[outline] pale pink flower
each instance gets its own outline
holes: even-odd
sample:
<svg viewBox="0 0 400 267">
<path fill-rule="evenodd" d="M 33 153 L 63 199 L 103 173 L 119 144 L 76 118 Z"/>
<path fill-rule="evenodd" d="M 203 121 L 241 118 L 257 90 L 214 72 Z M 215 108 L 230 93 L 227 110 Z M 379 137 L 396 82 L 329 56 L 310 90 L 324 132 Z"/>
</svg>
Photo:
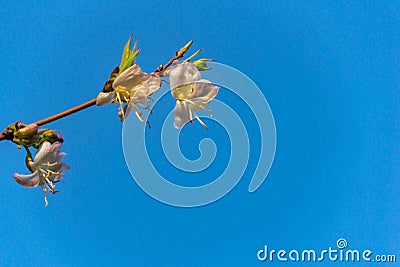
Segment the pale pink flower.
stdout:
<svg viewBox="0 0 400 267">
<path fill-rule="evenodd" d="M 200 119 L 196 113 L 199 110 L 204 110 L 212 114 L 210 110 L 206 110 L 204 106 L 214 99 L 218 92 L 219 88 L 218 86 L 214 86 L 209 80 L 202 79 L 200 73 L 195 65 L 189 62 L 183 61 L 175 64 L 169 72 L 171 92 L 173 96 L 177 101 L 174 110 L 174 124 L 175 128 L 182 128 L 188 121 L 193 122 L 193 117 L 196 118 L 207 130 L 207 127 L 204 122 Z"/>
<path fill-rule="evenodd" d="M 117 76 L 112 85 L 114 90 L 110 92 L 102 92 L 98 95 L 96 103 L 100 106 L 116 101 L 118 101 L 120 105 L 120 117 L 122 121 L 129 115 L 131 109 L 134 109 L 135 113 L 141 122 L 143 119 L 143 113 L 138 109 L 137 105 L 138 105 L 145 109 L 149 109 L 149 107 L 144 105 L 152 100 L 148 97 L 160 88 L 161 82 L 161 78 L 156 74 L 148 74 L 142 71 L 139 65 L 135 64 L 130 67 Z M 123 103 L 128 103 L 124 107 Z"/>
<path fill-rule="evenodd" d="M 46 141 L 42 143 L 35 155 L 34 159 L 27 163 L 29 168 L 32 173 L 28 175 L 24 175 L 16 173 L 14 174 L 14 178 L 16 182 L 25 187 L 32 188 L 36 187 L 40 185 L 45 195 L 45 201 L 47 206 L 46 194 L 49 190 L 52 194 L 56 193 L 55 188 L 56 184 L 60 179 L 64 177 L 63 171 L 69 169 L 69 165 L 61 162 L 62 158 L 67 154 L 63 152 L 59 152 L 62 144 L 60 142 L 56 142 L 52 144 Z"/>
</svg>

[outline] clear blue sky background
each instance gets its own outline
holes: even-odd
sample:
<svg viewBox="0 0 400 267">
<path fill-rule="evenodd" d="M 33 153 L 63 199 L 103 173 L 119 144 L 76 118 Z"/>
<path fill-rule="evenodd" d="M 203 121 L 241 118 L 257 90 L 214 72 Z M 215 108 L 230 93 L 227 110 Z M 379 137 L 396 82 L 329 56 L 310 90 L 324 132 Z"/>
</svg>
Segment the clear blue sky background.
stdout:
<svg viewBox="0 0 400 267">
<path fill-rule="evenodd" d="M 13 172 L 25 173 L 24 153 L 9 142 L 0 142 L 1 165 L 0 170 L 0 266 L 260 266 L 273 264 L 257 262 L 256 252 L 266 244 L 275 249 L 324 249 L 335 244 L 338 238 L 346 238 L 350 248 L 370 249 L 377 253 L 396 253 L 400 261 L 400 179 L 400 108 L 400 48 L 400 7 L 398 1 L 364 1 L 360 3 L 349 1 L 242 1 L 168 1 L 164 2 L 110 1 L 59 1 L 51 3 L 47 1 L 1 1 L 0 34 L 1 128 L 20 119 L 30 123 L 95 97 L 113 68 L 119 64 L 122 48 L 130 34 L 134 33 L 142 50 L 137 62 L 148 72 L 169 59 L 180 46 L 190 39 L 195 40 L 194 48 L 204 47 L 203 55 L 240 69 L 256 82 L 267 98 L 275 117 L 278 140 L 276 158 L 268 178 L 256 193 L 248 194 L 247 189 L 255 164 L 253 159 L 245 176 L 234 190 L 220 201 L 204 207 L 191 209 L 176 208 L 157 202 L 142 191 L 131 177 L 124 160 L 121 143 L 121 124 L 116 115 L 116 106 L 94 107 L 51 124 L 52 128 L 63 130 L 65 139 L 63 150 L 69 154 L 65 159 L 72 167 L 58 187 L 62 191 L 55 196 L 49 196 L 50 205 L 45 209 L 40 189 L 26 189 L 14 183 Z M 229 148 L 223 130 L 211 130 L 203 135 L 213 137 L 220 151 Z M 193 141 L 184 139 L 188 156 L 196 156 L 197 150 L 189 151 Z M 219 173 L 226 162 L 221 156 L 221 164 L 216 164 L 214 173 Z M 307 266 L 316 264 L 286 263 L 295 266 Z M 246 108 L 238 105 L 238 112 L 247 113 Z M 252 144 L 257 151 L 257 137 Z M 328 261 L 318 266 L 331 266 Z M 253 125 L 249 116 L 249 132 Z"/>
</svg>

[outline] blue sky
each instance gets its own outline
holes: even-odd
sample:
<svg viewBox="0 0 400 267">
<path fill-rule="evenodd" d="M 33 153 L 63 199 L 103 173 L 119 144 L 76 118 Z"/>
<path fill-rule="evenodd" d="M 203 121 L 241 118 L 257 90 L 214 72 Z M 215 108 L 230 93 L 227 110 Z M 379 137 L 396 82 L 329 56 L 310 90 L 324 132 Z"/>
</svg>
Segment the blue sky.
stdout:
<svg viewBox="0 0 400 267">
<path fill-rule="evenodd" d="M 364 1 L 360 3 L 348 1 L 255 1 L 251 3 L 230 1 L 180 1 L 156 2 L 112 1 L 98 2 L 92 1 L 24 2 L 2 1 L 0 5 L 0 36 L 1 124 L 3 128 L 15 121 L 33 122 L 81 103 L 96 96 L 112 69 L 119 64 L 122 48 L 131 33 L 138 39 L 141 52 L 137 61 L 147 73 L 170 59 L 178 48 L 193 38 L 195 48 L 203 48 L 203 55 L 241 70 L 255 82 L 263 92 L 274 114 L 278 140 L 275 160 L 267 179 L 254 195 L 247 192 L 256 157 L 252 155 L 248 170 L 240 182 L 227 196 L 211 205 L 190 209 L 172 207 L 156 201 L 143 192 L 133 180 L 125 163 L 121 141 L 122 126 L 117 117 L 117 106 L 94 107 L 53 123 L 49 127 L 63 131 L 65 142 L 62 149 L 69 154 L 65 159 L 71 167 L 57 187 L 62 191 L 55 196 L 49 196 L 49 206 L 44 208 L 41 189 L 25 189 L 13 181 L 13 172 L 25 173 L 24 153 L 9 142 L 0 142 L 2 184 L 0 191 L 0 266 L 260 266 L 273 264 L 258 261 L 255 253 L 265 245 L 277 249 L 324 249 L 335 244 L 337 239 L 346 238 L 350 248 L 369 249 L 382 254 L 398 253 L 400 247 L 399 186 L 400 111 L 399 107 L 400 93 L 399 4 L 394 1 Z M 216 126 L 206 133 L 197 125 L 185 131 L 194 138 L 183 137 L 183 149 L 189 157 L 195 157 L 199 151 L 191 149 L 203 136 L 213 138 L 221 151 L 229 148 L 225 133 Z M 223 153 L 207 173 L 206 181 L 220 172 L 227 160 Z M 237 111 L 248 119 L 246 126 L 251 134 L 258 133 L 245 105 L 238 104 Z M 307 266 L 315 263 L 285 263 L 282 265 Z M 222 93 L 216 98 L 229 100 L 229 95 Z M 255 137 L 252 144 L 256 152 L 259 146 Z M 163 155 L 155 155 L 162 165 Z M 178 182 L 185 183 L 184 178 L 174 177 Z M 320 266 L 331 266 L 326 261 Z"/>
</svg>

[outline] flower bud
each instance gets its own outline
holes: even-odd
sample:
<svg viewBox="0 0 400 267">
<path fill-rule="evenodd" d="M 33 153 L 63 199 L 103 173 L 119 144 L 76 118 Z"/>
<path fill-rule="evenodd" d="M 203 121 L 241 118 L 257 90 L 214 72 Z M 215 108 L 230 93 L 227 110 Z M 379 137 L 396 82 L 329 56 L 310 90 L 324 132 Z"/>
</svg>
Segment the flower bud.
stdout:
<svg viewBox="0 0 400 267">
<path fill-rule="evenodd" d="M 207 62 L 214 62 L 214 59 L 202 58 L 200 59 L 193 62 L 193 63 L 197 68 L 200 71 L 210 70 L 212 69 L 207 66 Z"/>
<path fill-rule="evenodd" d="M 181 58 L 183 56 L 193 43 L 193 40 L 190 40 L 189 42 L 178 51 L 176 53 L 176 59 Z"/>
<path fill-rule="evenodd" d="M 43 132 L 41 138 L 46 141 L 50 142 L 52 144 L 56 142 L 63 142 L 63 138 L 62 137 L 57 135 L 56 132 L 59 132 L 55 130 L 47 130 Z"/>
<path fill-rule="evenodd" d="M 15 136 L 19 138 L 27 138 L 35 135 L 38 133 L 38 129 L 39 127 L 35 124 L 32 123 L 25 126 L 20 124 L 20 125 L 18 126 L 22 128 L 17 129 L 13 136 Z"/>
<path fill-rule="evenodd" d="M 38 126 L 35 124 L 28 124 L 28 125 L 21 123 L 23 122 L 19 122 L 15 124 L 16 131 L 15 129 L 14 133 L 13 142 L 17 144 L 18 145 L 30 146 L 39 141 L 40 137 L 38 133 Z"/>
</svg>

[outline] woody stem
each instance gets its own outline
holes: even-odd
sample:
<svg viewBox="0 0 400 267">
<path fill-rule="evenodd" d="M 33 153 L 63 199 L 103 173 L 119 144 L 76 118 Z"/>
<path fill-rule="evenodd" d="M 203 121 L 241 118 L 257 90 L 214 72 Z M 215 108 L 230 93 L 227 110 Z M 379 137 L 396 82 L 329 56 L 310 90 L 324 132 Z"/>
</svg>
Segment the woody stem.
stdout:
<svg viewBox="0 0 400 267">
<path fill-rule="evenodd" d="M 174 57 L 164 65 L 159 66 L 155 71 L 156 72 L 161 72 L 167 69 L 173 62 L 179 58 L 183 57 L 183 56 L 187 51 L 193 43 L 193 41 L 191 40 L 179 50 L 177 51 L 176 52 Z"/>
<path fill-rule="evenodd" d="M 33 123 L 39 126 L 42 126 L 49 123 L 57 120 L 75 113 L 95 105 L 96 103 L 96 98 L 93 99 L 88 101 L 84 103 L 67 110 L 54 115 L 38 121 Z M 5 133 L 0 133 L 0 141 L 2 141 L 6 139 L 6 136 L 3 134 Z"/>
<path fill-rule="evenodd" d="M 83 110 L 96 104 L 96 98 L 93 99 L 88 101 L 80 105 L 76 106 L 72 108 L 36 122 L 33 123 L 39 126 L 42 126 L 49 123 Z M 175 60 L 182 57 L 190 47 L 192 45 L 193 41 L 189 41 L 188 43 L 175 53 L 175 56 L 168 62 L 163 66 L 162 65 L 154 72 L 161 72 L 168 68 Z M 7 140 L 7 139 L 12 140 L 12 137 L 10 136 L 5 135 L 4 133 L 0 133 L 0 141 Z"/>
</svg>

